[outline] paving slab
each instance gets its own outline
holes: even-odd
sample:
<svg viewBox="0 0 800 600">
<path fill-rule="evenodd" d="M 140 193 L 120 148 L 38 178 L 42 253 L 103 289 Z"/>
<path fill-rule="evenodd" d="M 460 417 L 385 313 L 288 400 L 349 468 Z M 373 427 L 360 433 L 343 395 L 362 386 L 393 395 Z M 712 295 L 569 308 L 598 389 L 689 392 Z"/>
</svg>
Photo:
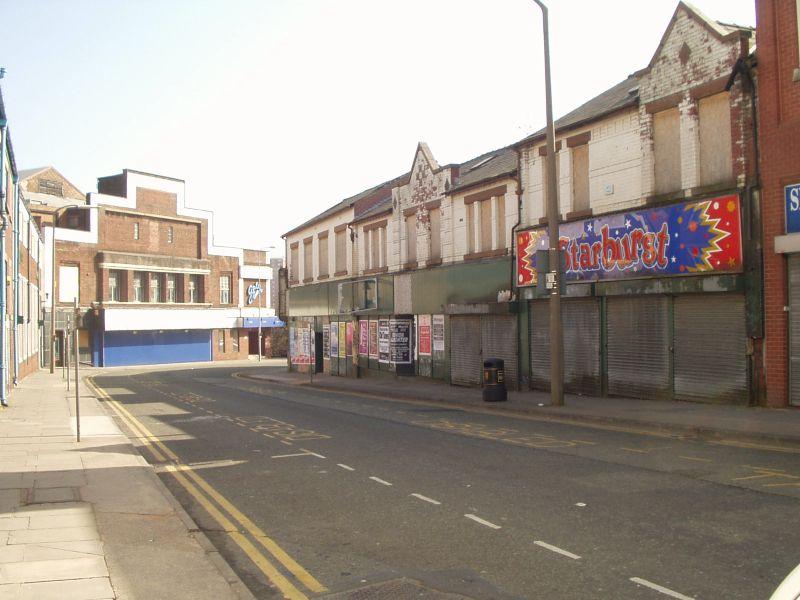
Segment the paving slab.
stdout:
<svg viewBox="0 0 800 600">
<path fill-rule="evenodd" d="M 56 582 L 44 582 L 25 584 L 21 585 L 21 600 L 62 600 L 66 599 L 75 600 L 113 600 L 115 595 L 108 577 L 68 580 Z"/>
</svg>

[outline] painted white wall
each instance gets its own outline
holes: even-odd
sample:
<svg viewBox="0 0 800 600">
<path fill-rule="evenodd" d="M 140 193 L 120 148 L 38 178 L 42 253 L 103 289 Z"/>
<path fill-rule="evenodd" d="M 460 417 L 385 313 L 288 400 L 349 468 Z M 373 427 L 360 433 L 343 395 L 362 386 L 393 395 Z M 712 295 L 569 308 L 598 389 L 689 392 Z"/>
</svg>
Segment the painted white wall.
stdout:
<svg viewBox="0 0 800 600">
<path fill-rule="evenodd" d="M 242 316 L 239 308 L 222 309 L 204 308 L 191 309 L 147 308 L 138 309 L 118 308 L 106 308 L 105 313 L 105 331 L 155 330 L 206 329 L 226 329 L 238 327 L 238 319 Z"/>
</svg>

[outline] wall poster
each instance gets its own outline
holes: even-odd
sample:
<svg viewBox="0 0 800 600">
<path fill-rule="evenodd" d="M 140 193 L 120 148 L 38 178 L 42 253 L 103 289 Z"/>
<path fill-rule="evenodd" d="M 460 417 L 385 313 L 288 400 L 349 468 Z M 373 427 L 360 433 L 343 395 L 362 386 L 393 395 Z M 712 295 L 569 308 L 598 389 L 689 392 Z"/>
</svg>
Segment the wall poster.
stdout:
<svg viewBox="0 0 800 600">
<path fill-rule="evenodd" d="M 374 359 L 379 358 L 378 341 L 378 321 L 374 320 L 369 320 L 369 358 Z"/>
<path fill-rule="evenodd" d="M 420 355 L 426 356 L 430 356 L 432 351 L 431 344 L 431 315 L 418 315 L 418 349 Z"/>
<path fill-rule="evenodd" d="M 347 346 L 347 323 L 343 322 L 338 322 L 338 335 L 339 339 L 338 352 L 338 358 L 346 358 Z M 352 328 L 351 330 L 350 341 L 352 341 Z"/>
<path fill-rule="evenodd" d="M 337 359 L 339 351 L 339 328 L 337 322 L 330 322 L 330 356 Z"/>
<path fill-rule="evenodd" d="M 329 359 L 330 355 L 330 324 L 323 324 L 323 359 Z"/>
<path fill-rule="evenodd" d="M 413 323 L 412 319 L 392 319 L 390 322 L 390 362 L 396 364 L 411 364 L 413 355 L 412 340 L 411 334 Z"/>
<path fill-rule="evenodd" d="M 433 315 L 432 320 L 432 334 L 433 340 L 432 344 L 434 352 L 445 352 L 445 338 L 444 315 Z"/>
<path fill-rule="evenodd" d="M 379 362 L 384 363 L 388 363 L 390 358 L 389 319 L 380 319 L 378 327 L 378 334 Z"/>
<path fill-rule="evenodd" d="M 369 321 L 365 320 L 359 320 L 359 335 L 358 354 L 364 356 L 368 356 L 369 334 Z"/>
</svg>

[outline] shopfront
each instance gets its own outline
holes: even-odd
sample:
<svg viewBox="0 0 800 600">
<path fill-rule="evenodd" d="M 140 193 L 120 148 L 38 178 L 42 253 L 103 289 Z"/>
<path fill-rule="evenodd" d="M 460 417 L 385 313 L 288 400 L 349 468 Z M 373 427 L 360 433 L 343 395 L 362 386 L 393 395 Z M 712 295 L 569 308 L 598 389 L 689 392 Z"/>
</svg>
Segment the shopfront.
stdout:
<svg viewBox="0 0 800 600">
<path fill-rule="evenodd" d="M 562 224 L 560 245 L 566 256 L 564 278 L 567 283 L 562 304 L 565 391 L 572 393 L 739 404 L 750 402 L 749 351 L 746 318 L 740 203 L 737 194 L 611 215 Z M 549 389 L 549 304 L 546 290 L 540 289 L 535 250 L 548 248 L 547 233 L 541 228 L 518 232 L 517 274 L 521 297 L 531 298 L 528 309 L 529 325 L 530 384 L 535 389 Z"/>
</svg>

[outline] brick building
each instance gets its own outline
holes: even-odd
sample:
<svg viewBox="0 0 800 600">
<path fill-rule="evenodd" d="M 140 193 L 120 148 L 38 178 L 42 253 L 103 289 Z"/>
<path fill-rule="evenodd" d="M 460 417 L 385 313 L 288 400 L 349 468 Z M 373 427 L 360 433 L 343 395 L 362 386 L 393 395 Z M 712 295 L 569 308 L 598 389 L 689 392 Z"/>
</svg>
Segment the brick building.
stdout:
<svg viewBox="0 0 800 600">
<path fill-rule="evenodd" d="M 766 367 L 767 403 L 774 407 L 800 406 L 800 140 L 800 37 L 797 32 L 800 21 L 800 4 L 792 0 L 757 0 L 756 5 L 758 40 L 757 50 L 759 138 L 762 194 L 763 250 L 765 287 L 764 296 L 766 329 L 764 358 Z"/>
<path fill-rule="evenodd" d="M 0 314 L 4 315 L 0 329 L 0 402 L 6 404 L 12 387 L 39 367 L 41 334 L 40 319 L 42 277 L 41 258 L 44 248 L 39 229 L 23 201 L 18 172 L 10 136 L 4 102 L 0 90 L 0 281 L 5 282 L 0 288 Z"/>
<path fill-rule="evenodd" d="M 233 359 L 248 357 L 250 331 L 259 312 L 247 304 L 246 283 L 259 279 L 268 286 L 271 274 L 266 253 L 214 245 L 212 237 L 212 213 L 186 207 L 184 181 L 125 169 L 121 174 L 98 178 L 98 192 L 89 194 L 84 207 L 63 212 L 86 212 L 85 219 L 58 218 L 59 227 L 47 227 L 48 258 L 55 237 L 57 334 L 59 338 L 74 298 L 78 299 L 81 316 L 79 339 L 81 359 L 97 366 L 108 366 Z M 262 307 L 261 318 L 275 316 L 271 306 Z M 39 207 L 42 217 L 47 208 Z"/>
</svg>

